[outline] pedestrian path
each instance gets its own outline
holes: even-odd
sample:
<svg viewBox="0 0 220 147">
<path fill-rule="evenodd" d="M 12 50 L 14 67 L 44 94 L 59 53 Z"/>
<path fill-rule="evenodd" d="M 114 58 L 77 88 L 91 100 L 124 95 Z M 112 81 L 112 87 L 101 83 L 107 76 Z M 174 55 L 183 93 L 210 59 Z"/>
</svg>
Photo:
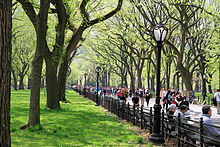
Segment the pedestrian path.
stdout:
<svg viewBox="0 0 220 147">
<path fill-rule="evenodd" d="M 195 120 L 199 120 L 202 115 L 202 109 L 203 105 L 197 104 L 190 104 L 189 107 L 190 111 L 191 119 Z M 220 114 L 217 114 L 217 107 L 216 109 L 213 105 L 211 108 L 212 110 L 212 114 L 211 118 L 213 121 L 214 125 L 220 126 Z M 149 106 L 147 106 L 146 102 L 144 103 L 144 107 L 153 107 L 155 103 L 155 98 L 151 98 L 149 104 Z M 130 102 L 128 103 L 133 104 L 132 101 L 132 99 L 131 98 L 127 98 L 127 102 Z"/>
</svg>

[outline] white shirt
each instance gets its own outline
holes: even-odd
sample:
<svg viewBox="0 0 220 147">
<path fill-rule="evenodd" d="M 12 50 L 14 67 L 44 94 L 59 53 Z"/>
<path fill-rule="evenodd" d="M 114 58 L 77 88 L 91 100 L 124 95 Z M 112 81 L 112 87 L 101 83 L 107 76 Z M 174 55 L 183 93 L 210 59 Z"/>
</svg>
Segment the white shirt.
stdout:
<svg viewBox="0 0 220 147">
<path fill-rule="evenodd" d="M 220 92 L 216 92 L 214 96 L 214 97 L 217 99 L 215 100 L 220 102 Z"/>
</svg>

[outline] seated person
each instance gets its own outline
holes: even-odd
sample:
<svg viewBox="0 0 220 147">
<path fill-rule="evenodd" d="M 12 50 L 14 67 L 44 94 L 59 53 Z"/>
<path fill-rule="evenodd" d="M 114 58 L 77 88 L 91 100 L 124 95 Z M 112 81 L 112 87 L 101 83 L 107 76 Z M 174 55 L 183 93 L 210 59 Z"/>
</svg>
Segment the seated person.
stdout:
<svg viewBox="0 0 220 147">
<path fill-rule="evenodd" d="M 213 146 L 220 147 L 220 132 L 217 131 L 216 128 L 212 127 L 213 126 L 204 125 L 204 135 L 212 138 L 215 139 L 215 140 L 212 140 L 212 139 L 204 137 L 204 139 L 205 143 L 211 146 Z M 211 106 L 203 106 L 202 111 L 203 115 L 202 116 L 204 123 L 208 124 L 213 125 L 213 123 L 210 117 L 212 116 L 212 111 L 210 107 Z M 217 141 L 219 142 L 215 141 L 216 140 L 219 140 Z"/>
<path fill-rule="evenodd" d="M 177 110 L 174 114 L 174 115 L 176 118 L 177 120 L 178 118 L 178 114 L 180 114 L 180 123 L 181 127 L 182 127 L 184 128 L 180 130 L 181 134 L 184 134 L 182 135 L 186 136 L 186 140 L 189 142 L 191 142 L 191 144 L 195 144 L 197 139 L 198 135 L 197 135 L 193 132 L 198 131 L 197 128 L 193 127 L 192 125 L 188 124 L 186 117 L 187 116 L 188 108 L 186 105 L 183 105 L 179 107 L 181 108 Z"/>
<path fill-rule="evenodd" d="M 183 124 L 187 124 L 187 120 L 185 119 L 181 119 L 186 117 L 185 116 L 185 115 L 188 110 L 188 107 L 185 105 L 183 105 L 179 108 L 181 109 L 176 110 L 176 113 L 175 111 L 174 115 L 176 118 L 177 120 L 178 118 L 178 114 L 180 114 L 180 123 Z"/>
<path fill-rule="evenodd" d="M 176 97 L 176 100 L 179 102 L 181 102 L 185 100 L 186 99 L 185 95 L 184 97 L 180 91 L 179 93 Z"/>
<path fill-rule="evenodd" d="M 134 106 L 139 106 L 139 99 L 136 95 L 135 93 L 132 98 L 132 103 L 133 101 Z"/>
<path fill-rule="evenodd" d="M 174 131 L 175 129 L 174 118 L 173 117 L 175 116 L 173 116 L 176 111 L 177 108 L 175 104 L 171 104 L 168 109 L 167 115 L 168 114 L 169 114 L 168 117 L 168 122 L 169 122 L 168 126 L 170 130 L 170 131 Z"/>
</svg>

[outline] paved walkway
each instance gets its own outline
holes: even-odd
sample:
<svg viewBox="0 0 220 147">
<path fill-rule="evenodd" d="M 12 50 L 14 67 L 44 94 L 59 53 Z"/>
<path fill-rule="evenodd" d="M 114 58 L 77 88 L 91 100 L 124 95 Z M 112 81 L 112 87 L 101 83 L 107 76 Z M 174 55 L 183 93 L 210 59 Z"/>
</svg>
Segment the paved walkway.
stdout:
<svg viewBox="0 0 220 147">
<path fill-rule="evenodd" d="M 199 120 L 199 119 L 202 115 L 202 109 L 203 105 L 197 104 L 190 104 L 189 108 L 191 113 L 190 112 L 191 116 L 191 119 L 195 120 Z M 211 119 L 213 120 L 214 125 L 220 126 L 220 115 L 218 114 L 217 113 L 217 108 L 216 108 L 213 106 L 211 107 L 212 111 L 212 115 Z M 150 101 L 148 108 L 149 107 L 153 107 L 155 103 L 155 98 L 151 98 Z M 132 102 L 131 98 L 127 98 L 127 103 L 128 101 L 131 105 L 132 103 Z M 147 107 L 146 101 L 144 104 L 144 107 Z"/>
</svg>

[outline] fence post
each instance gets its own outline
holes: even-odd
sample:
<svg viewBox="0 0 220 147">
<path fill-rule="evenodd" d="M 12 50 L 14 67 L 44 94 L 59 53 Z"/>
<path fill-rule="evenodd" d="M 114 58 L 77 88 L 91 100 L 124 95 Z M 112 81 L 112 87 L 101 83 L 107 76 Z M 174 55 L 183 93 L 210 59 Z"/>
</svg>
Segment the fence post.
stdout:
<svg viewBox="0 0 220 147">
<path fill-rule="evenodd" d="M 200 120 L 200 146 L 203 147 L 203 117 L 201 117 Z"/>
<path fill-rule="evenodd" d="M 111 113 L 111 99 L 109 97 L 109 110 Z"/>
<path fill-rule="evenodd" d="M 124 103 L 122 103 L 122 110 L 121 108 L 122 112 L 122 118 L 124 119 L 125 118 L 124 115 L 125 117 L 124 112 Z"/>
<path fill-rule="evenodd" d="M 111 112 L 115 113 L 114 112 L 114 99 L 112 97 L 111 106 Z"/>
<path fill-rule="evenodd" d="M 127 117 L 128 115 L 127 120 L 128 122 L 130 119 L 130 105 L 128 101 L 127 110 L 128 110 L 127 113 L 128 111 Z"/>
<path fill-rule="evenodd" d="M 118 117 L 120 117 L 120 111 L 119 113 L 120 109 L 120 101 L 118 101 L 118 105 L 116 106 L 118 106 L 117 110 L 118 114 Z"/>
<path fill-rule="evenodd" d="M 141 107 L 141 129 L 143 129 L 143 104 Z"/>
<path fill-rule="evenodd" d="M 150 107 L 150 134 L 152 134 L 152 129 L 153 125 L 152 118 L 153 117 L 152 112 L 152 107 Z"/>
<path fill-rule="evenodd" d="M 180 112 L 178 115 L 178 147 L 180 147 L 180 136 L 181 138 L 180 133 L 181 135 L 180 126 L 181 125 L 180 118 Z"/>
<path fill-rule="evenodd" d="M 135 105 L 133 105 L 133 123 L 135 126 Z"/>
<path fill-rule="evenodd" d="M 164 108 L 162 111 L 162 135 L 164 138 Z"/>
</svg>

